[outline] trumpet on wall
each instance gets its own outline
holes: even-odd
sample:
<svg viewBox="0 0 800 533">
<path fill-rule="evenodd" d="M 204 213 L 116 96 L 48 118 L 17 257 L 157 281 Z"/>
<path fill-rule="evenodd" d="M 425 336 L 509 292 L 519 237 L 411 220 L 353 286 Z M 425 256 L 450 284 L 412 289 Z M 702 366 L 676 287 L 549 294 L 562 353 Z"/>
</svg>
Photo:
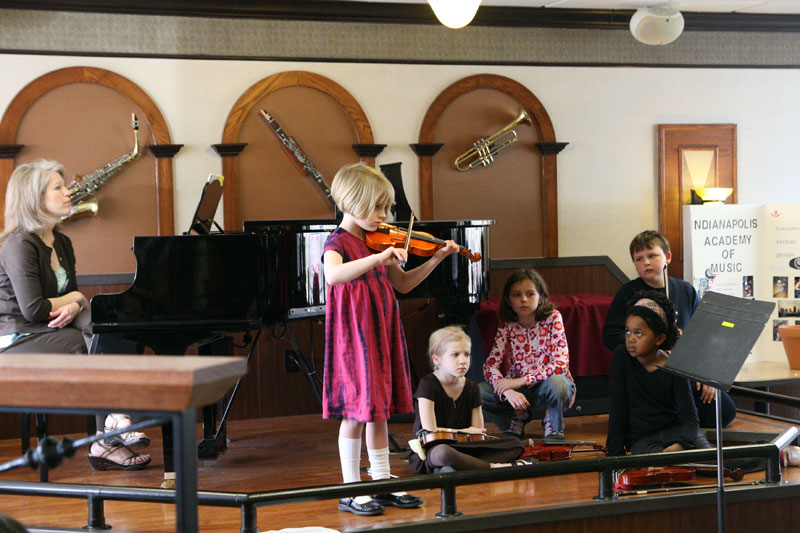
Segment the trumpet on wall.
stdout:
<svg viewBox="0 0 800 533">
<path fill-rule="evenodd" d="M 470 149 L 458 156 L 454 162 L 456 169 L 463 172 L 479 166 L 487 166 L 493 162 L 495 156 L 513 144 L 517 142 L 518 138 L 516 131 L 513 130 L 518 124 L 523 123 L 532 124 L 531 120 L 528 114 L 524 109 L 520 109 L 517 117 L 509 124 L 487 138 L 482 138 L 477 140 Z"/>
</svg>

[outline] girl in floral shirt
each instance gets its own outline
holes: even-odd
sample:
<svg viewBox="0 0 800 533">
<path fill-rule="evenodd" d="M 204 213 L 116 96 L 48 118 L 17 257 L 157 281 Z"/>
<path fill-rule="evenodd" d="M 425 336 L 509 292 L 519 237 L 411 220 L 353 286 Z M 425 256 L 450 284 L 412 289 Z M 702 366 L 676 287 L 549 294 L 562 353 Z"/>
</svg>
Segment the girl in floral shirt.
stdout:
<svg viewBox="0 0 800 533">
<path fill-rule="evenodd" d="M 569 370 L 569 354 L 562 316 L 550 301 L 547 287 L 543 279 L 534 269 L 523 269 L 513 273 L 506 282 L 498 312 L 500 321 L 492 349 L 483 366 L 486 383 L 481 383 L 484 410 L 488 419 L 494 423 L 505 433 L 523 438 L 525 425 L 536 411 L 545 411 L 543 422 L 545 439 L 564 439 L 564 411 L 575 401 L 575 385 Z"/>
</svg>

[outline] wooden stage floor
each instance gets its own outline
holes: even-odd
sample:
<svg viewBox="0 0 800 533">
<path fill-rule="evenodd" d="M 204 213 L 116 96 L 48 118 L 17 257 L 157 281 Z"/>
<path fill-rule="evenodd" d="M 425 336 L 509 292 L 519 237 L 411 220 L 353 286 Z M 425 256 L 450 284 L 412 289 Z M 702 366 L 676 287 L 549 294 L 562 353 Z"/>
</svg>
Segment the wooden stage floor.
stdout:
<svg viewBox="0 0 800 533">
<path fill-rule="evenodd" d="M 339 483 L 341 478 L 337 447 L 338 422 L 321 420 L 318 414 L 292 417 L 230 422 L 228 432 L 230 447 L 217 461 L 200 461 L 198 473 L 198 487 L 205 491 L 255 492 Z M 458 487 L 457 492 L 458 509 L 465 517 L 518 512 L 524 510 L 552 508 L 552 521 L 570 518 L 569 508 L 581 505 L 591 505 L 598 490 L 598 477 L 595 472 Z M 426 500 L 422 509 L 408 510 L 389 508 L 383 516 L 361 517 L 337 511 L 335 500 L 264 507 L 258 509 L 258 531 L 295 527 L 320 526 L 342 531 L 384 527 L 399 523 L 435 524 L 441 504 L 439 489 L 415 491 Z M 87 523 L 87 505 L 85 500 L 0 495 L 0 513 L 12 517 L 26 525 L 79 529 Z M 90 469 L 83 450 L 49 474 L 52 482 L 114 485 L 158 488 L 163 478 L 160 431 L 151 429 L 153 462 L 146 470 L 126 473 L 117 471 L 95 472 Z M 105 503 L 106 522 L 116 531 L 175 531 L 174 505 L 110 501 Z M 239 508 L 199 507 L 200 530 L 204 532 L 231 532 L 240 530 L 241 518 Z M 567 418 L 567 439 L 605 442 L 607 416 L 598 415 Z M 740 415 L 730 429 L 780 432 L 786 424 Z M 19 456 L 19 439 L 0 441 L 0 464 Z M 405 460 L 406 454 L 393 454 L 391 458 L 392 472 L 401 477 L 412 476 Z M 37 471 L 17 469 L 0 475 L 1 480 L 38 480 Z M 800 468 L 788 468 L 782 472 L 786 488 L 800 484 Z M 439 522 L 441 531 L 467 530 L 467 523 L 460 529 L 458 519 Z M 410 437 L 411 424 L 390 424 L 390 431 L 405 437 Z M 521 526 L 503 529 L 518 531 L 556 531 L 540 523 L 538 530 Z M 532 437 L 541 436 L 541 429 L 535 421 L 526 428 Z M 715 516 L 713 509 L 704 529 L 713 532 Z M 764 472 L 746 475 L 745 481 L 764 479 Z M 648 523 L 648 533 L 667 529 Z M 577 454 L 578 460 L 582 457 L 597 457 L 594 453 Z M 647 499 L 653 496 L 634 496 L 624 498 Z M 731 487 L 726 495 L 740 489 Z M 368 465 L 365 454 L 361 465 Z M 703 483 L 715 483 L 713 477 Z"/>
</svg>

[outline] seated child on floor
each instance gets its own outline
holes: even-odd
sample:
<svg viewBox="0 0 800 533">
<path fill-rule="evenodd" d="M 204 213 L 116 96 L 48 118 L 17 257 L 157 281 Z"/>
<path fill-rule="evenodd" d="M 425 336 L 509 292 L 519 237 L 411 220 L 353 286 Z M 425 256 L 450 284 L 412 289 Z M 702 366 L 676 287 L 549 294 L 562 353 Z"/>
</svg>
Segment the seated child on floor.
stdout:
<svg viewBox="0 0 800 533">
<path fill-rule="evenodd" d="M 624 455 L 628 449 L 633 454 L 667 452 L 710 447 L 709 441 L 699 432 L 698 417 L 688 379 L 666 372 L 659 366 L 666 358 L 665 352 L 673 347 L 679 336 L 673 305 L 664 293 L 652 291 L 640 291 L 635 294 L 628 307 L 625 325 L 625 344 L 616 348 L 612 357 L 609 380 L 610 401 L 607 446 L 609 456 Z"/>
<path fill-rule="evenodd" d="M 445 327 L 436 331 L 430 336 L 428 354 L 434 371 L 421 379 L 414 395 L 415 420 L 413 428 L 420 441 L 411 443 L 415 451 L 409 459 L 411 469 L 418 473 L 444 472 L 468 470 L 504 466 L 520 457 L 524 451 L 522 443 L 517 438 L 498 438 L 486 439 L 481 406 L 481 395 L 476 383 L 465 377 L 470 364 L 471 338 L 459 327 Z M 440 433 L 449 437 L 452 433 L 471 436 L 476 439 L 466 442 L 442 441 L 425 444 L 426 436 L 435 437 Z"/>
<path fill-rule="evenodd" d="M 542 421 L 545 439 L 564 440 L 564 411 L 574 402 L 576 389 L 569 368 L 569 352 L 562 317 L 550 300 L 547 286 L 539 273 L 531 269 L 522 269 L 514 272 L 506 282 L 498 311 L 500 321 L 492 349 L 483 366 L 486 383 L 480 383 L 486 415 L 505 434 L 523 438 L 525 424 L 534 417 L 534 411 L 546 411 Z"/>
</svg>

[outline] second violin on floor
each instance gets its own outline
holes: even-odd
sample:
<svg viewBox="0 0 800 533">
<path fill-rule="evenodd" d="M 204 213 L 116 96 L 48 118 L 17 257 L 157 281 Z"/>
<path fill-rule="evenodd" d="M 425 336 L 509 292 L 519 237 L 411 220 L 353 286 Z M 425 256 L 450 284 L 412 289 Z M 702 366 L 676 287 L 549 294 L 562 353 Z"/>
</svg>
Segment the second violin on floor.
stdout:
<svg viewBox="0 0 800 533">
<path fill-rule="evenodd" d="M 673 483 L 681 483 L 696 479 L 697 474 L 706 471 L 713 474 L 717 471 L 715 466 L 707 465 L 680 465 L 668 467 L 652 467 L 640 469 L 619 471 L 615 475 L 615 488 L 625 490 L 651 486 L 661 486 Z M 723 475 L 737 482 L 743 480 L 744 472 L 739 468 L 733 469 L 723 468 Z"/>
<path fill-rule="evenodd" d="M 446 245 L 446 241 L 435 237 L 429 233 L 414 231 L 409 232 L 404 229 L 388 224 L 380 224 L 377 230 L 366 233 L 365 240 L 368 247 L 377 251 L 382 251 L 391 247 L 404 248 L 408 242 L 408 253 L 424 257 L 432 256 L 436 251 Z M 474 262 L 482 260 L 479 252 L 474 253 L 459 244 L 459 253 Z"/>
</svg>

